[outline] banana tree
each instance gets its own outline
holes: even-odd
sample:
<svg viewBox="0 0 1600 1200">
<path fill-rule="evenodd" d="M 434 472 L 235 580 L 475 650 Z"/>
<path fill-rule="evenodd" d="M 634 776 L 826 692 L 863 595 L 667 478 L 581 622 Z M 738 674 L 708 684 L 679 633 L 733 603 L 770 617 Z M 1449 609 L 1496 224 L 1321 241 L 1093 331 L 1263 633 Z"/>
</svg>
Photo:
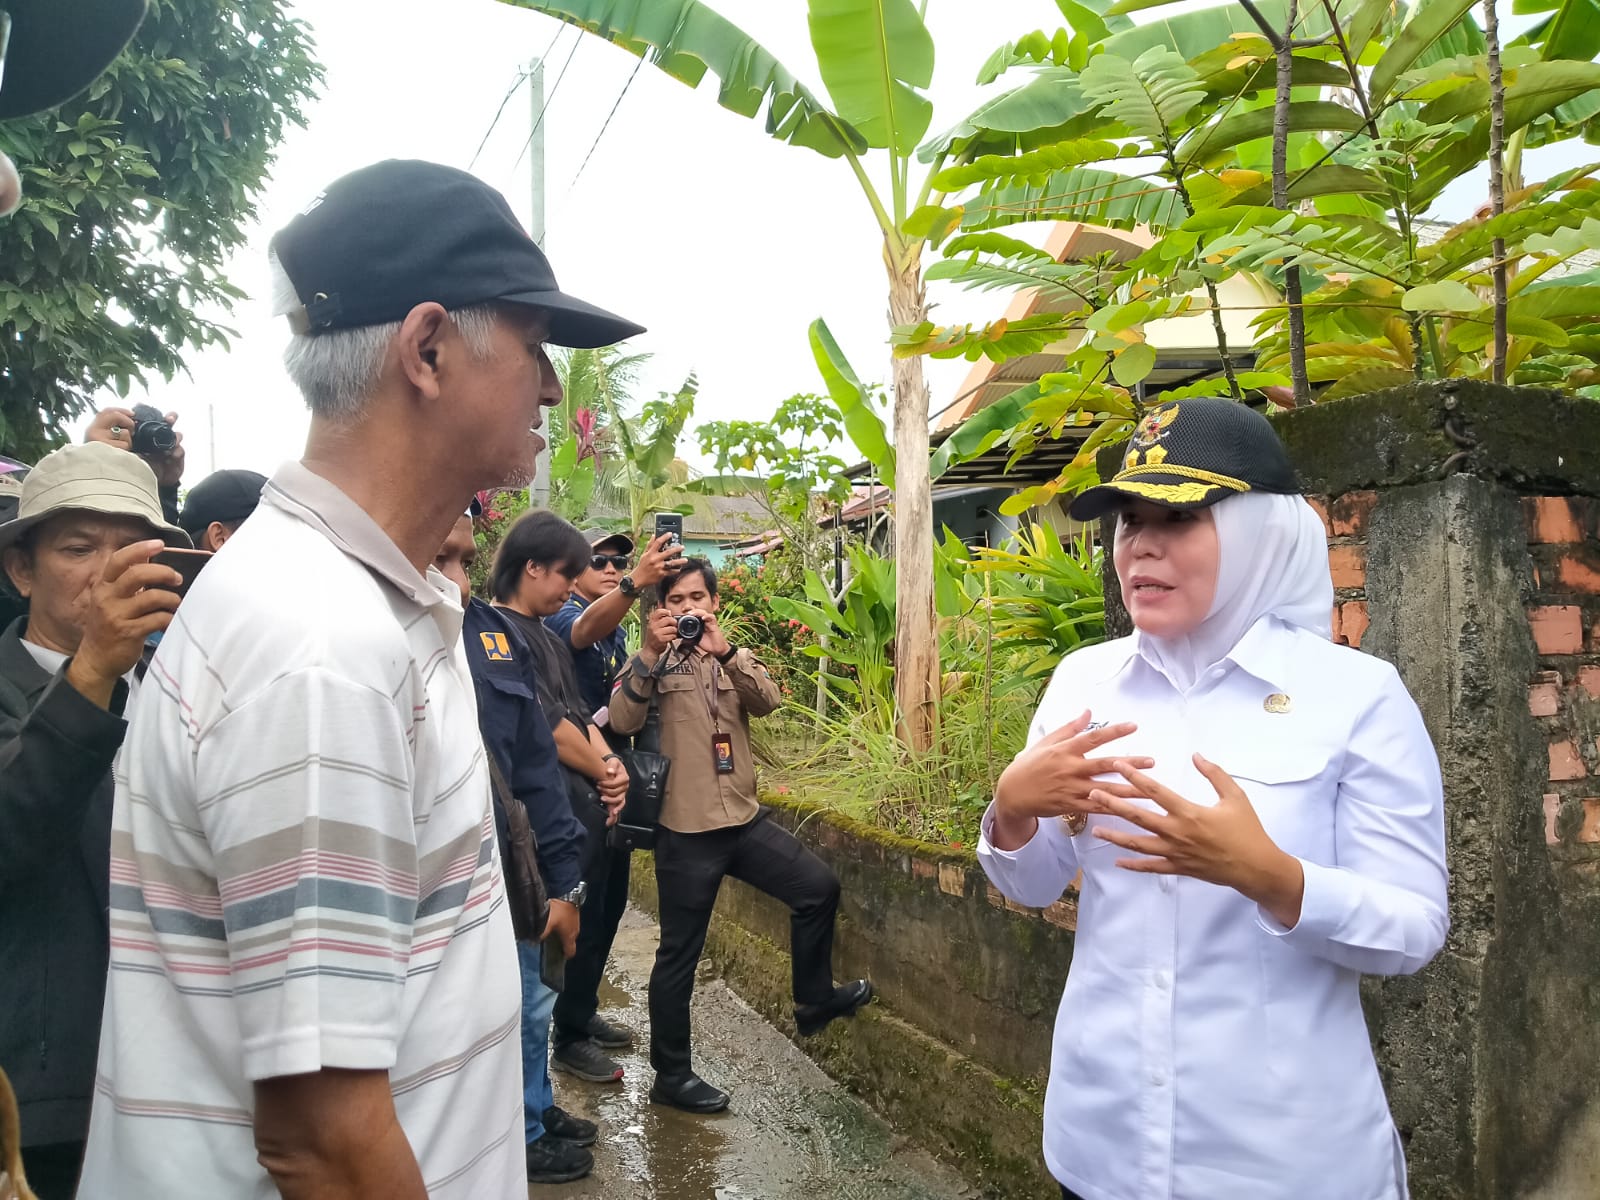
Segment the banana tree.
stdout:
<svg viewBox="0 0 1600 1200">
<path fill-rule="evenodd" d="M 748 118 L 764 114 L 767 134 L 838 161 L 853 174 L 881 233 L 892 324 L 920 325 L 928 312 L 922 270 L 924 246 L 950 232 L 949 217 L 937 206 L 934 181 L 945 155 L 937 154 L 919 186 L 911 178 L 915 150 L 932 122 L 932 104 L 923 92 L 931 82 L 936 48 L 913 0 L 808 0 L 809 31 L 819 73 L 831 103 L 827 104 L 749 35 L 697 0 L 501 0 L 557 18 L 610 41 L 693 88 L 710 72 L 719 80 L 718 103 Z M 898 468 L 894 476 L 898 622 L 894 655 L 902 726 L 913 749 L 924 750 L 932 744 L 940 677 L 933 594 L 933 524 L 929 473 L 929 394 L 919 359 L 899 356 L 893 360 L 894 429 Z"/>
</svg>

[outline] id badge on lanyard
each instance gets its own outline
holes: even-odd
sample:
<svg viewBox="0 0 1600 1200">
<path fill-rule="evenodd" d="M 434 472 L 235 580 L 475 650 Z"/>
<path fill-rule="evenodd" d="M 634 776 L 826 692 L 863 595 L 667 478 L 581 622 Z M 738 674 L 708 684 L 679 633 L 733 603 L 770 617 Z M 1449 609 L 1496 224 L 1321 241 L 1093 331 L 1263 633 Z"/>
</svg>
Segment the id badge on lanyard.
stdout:
<svg viewBox="0 0 1600 1200">
<path fill-rule="evenodd" d="M 707 707 L 714 729 L 711 741 L 712 757 L 716 773 L 720 775 L 732 774 L 735 768 L 732 737 L 720 729 L 719 704 L 720 664 L 713 658 L 711 685 L 706 698 Z"/>
</svg>

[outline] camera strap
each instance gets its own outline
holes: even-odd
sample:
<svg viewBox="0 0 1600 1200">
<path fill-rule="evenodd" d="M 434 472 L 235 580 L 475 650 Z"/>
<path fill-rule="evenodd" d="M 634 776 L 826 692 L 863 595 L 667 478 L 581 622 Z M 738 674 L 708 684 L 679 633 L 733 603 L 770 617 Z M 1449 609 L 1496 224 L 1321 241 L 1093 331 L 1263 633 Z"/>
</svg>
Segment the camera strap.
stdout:
<svg viewBox="0 0 1600 1200">
<path fill-rule="evenodd" d="M 706 704 L 708 714 L 712 722 L 714 733 L 721 735 L 719 708 L 720 665 L 713 656 L 709 689 L 701 688 Z"/>
</svg>

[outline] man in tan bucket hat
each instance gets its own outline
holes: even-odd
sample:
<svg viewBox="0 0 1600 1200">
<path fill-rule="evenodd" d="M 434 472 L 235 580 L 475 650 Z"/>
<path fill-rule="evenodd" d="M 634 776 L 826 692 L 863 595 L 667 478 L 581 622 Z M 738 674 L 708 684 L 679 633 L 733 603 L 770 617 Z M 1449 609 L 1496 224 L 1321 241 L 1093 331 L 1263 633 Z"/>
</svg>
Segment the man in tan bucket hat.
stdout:
<svg viewBox="0 0 1600 1200">
<path fill-rule="evenodd" d="M 124 739 L 129 680 L 150 634 L 166 629 L 179 602 L 176 571 L 148 560 L 164 546 L 189 547 L 185 532 L 164 522 L 154 474 L 140 458 L 104 444 L 71 445 L 46 456 L 23 480 L 16 518 L 0 525 L 0 562 L 29 609 L 0 635 L 0 971 L 9 1001 L 0 1008 L 0 1066 L 11 1079 L 19 1102 L 23 1161 L 28 1181 L 41 1200 L 72 1196 L 88 1130 L 107 960 L 112 763 Z"/>
</svg>

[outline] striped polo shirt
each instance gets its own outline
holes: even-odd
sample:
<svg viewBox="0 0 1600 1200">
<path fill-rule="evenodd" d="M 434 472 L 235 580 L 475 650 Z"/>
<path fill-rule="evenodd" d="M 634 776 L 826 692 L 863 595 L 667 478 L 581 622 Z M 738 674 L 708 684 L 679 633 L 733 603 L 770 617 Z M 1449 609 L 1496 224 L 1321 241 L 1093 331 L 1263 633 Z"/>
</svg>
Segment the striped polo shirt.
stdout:
<svg viewBox="0 0 1600 1200">
<path fill-rule="evenodd" d="M 420 576 L 380 527 L 331 483 L 293 463 L 268 482 L 258 510 L 198 579 L 162 642 L 136 702 L 116 775 L 111 864 L 111 962 L 82 1200 L 277 1196 L 253 1146 L 253 1082 L 328 1068 L 387 1071 L 398 1116 L 433 1200 L 524 1197 L 518 973 L 495 841 L 489 785 L 454 586 L 433 570 Z"/>
</svg>

